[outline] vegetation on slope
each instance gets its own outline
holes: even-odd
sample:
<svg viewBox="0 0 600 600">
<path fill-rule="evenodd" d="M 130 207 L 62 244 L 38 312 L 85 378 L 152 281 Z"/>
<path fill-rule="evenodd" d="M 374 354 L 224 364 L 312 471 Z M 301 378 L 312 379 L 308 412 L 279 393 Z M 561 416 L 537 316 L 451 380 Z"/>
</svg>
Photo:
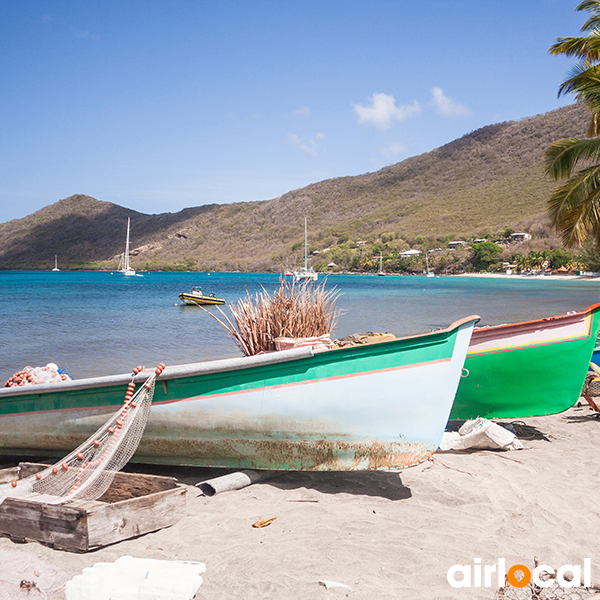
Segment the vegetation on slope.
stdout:
<svg viewBox="0 0 600 600">
<path fill-rule="evenodd" d="M 510 255 L 561 248 L 560 240 L 550 230 L 545 215 L 545 205 L 556 184 L 543 175 L 544 150 L 553 139 L 581 134 L 589 124 L 586 109 L 576 104 L 534 117 L 485 127 L 433 151 L 368 174 L 325 180 L 268 201 L 204 206 L 173 213 L 147 215 L 82 195 L 73 195 L 24 218 L 0 225 L 0 269 L 50 269 L 57 253 L 61 269 L 115 269 L 124 246 L 127 217 L 131 217 L 132 265 L 137 270 L 280 271 L 294 269 L 303 262 L 304 217 L 308 217 L 310 262 L 319 270 L 378 270 L 381 251 L 386 271 L 422 272 L 425 253 L 410 259 L 400 253 L 412 247 L 430 251 L 431 265 L 439 272 L 451 272 L 474 267 L 472 252 L 464 248 L 448 249 L 448 242 L 454 239 L 499 241 L 507 247 L 499 258 L 510 262 Z M 509 231 L 529 231 L 534 238 L 520 246 L 504 242 Z"/>
</svg>

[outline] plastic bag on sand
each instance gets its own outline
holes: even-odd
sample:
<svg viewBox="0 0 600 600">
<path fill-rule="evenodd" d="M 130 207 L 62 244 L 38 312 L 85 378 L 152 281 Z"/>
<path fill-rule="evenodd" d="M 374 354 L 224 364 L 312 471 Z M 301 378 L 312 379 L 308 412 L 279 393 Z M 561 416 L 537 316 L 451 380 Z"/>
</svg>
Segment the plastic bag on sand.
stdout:
<svg viewBox="0 0 600 600">
<path fill-rule="evenodd" d="M 293 338 L 283 337 L 275 338 L 274 342 L 278 351 L 302 347 L 311 347 L 316 351 L 331 349 L 332 345 L 330 334 L 325 334 L 321 336 L 317 336 L 300 338 Z"/>
<path fill-rule="evenodd" d="M 173 561 L 135 558 L 130 556 L 122 556 L 113 563 L 96 563 L 92 568 L 84 568 L 81 574 L 68 581 L 65 587 L 65 600 L 192 600 L 202 583 L 202 574 L 205 570 L 204 563 L 188 561 Z"/>
<path fill-rule="evenodd" d="M 439 450 L 443 451 L 454 450 L 477 449 L 492 449 L 515 450 L 523 449 L 523 445 L 514 434 L 498 424 L 480 417 L 478 419 L 466 421 L 461 427 L 458 432 L 444 432 Z"/>
</svg>

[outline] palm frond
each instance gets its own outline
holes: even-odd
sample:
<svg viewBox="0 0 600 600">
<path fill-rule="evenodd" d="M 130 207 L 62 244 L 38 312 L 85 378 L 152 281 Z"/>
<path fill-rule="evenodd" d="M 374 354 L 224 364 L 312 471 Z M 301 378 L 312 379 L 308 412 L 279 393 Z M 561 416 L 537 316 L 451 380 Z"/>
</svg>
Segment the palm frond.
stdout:
<svg viewBox="0 0 600 600">
<path fill-rule="evenodd" d="M 600 165 L 595 165 L 582 170 L 554 192 L 548 202 L 548 212 L 552 225 L 559 231 L 563 243 L 568 247 L 582 244 L 587 238 L 591 231 L 597 231 L 600 226 Z"/>
<path fill-rule="evenodd" d="M 564 54 L 568 57 L 576 57 L 589 64 L 588 66 L 597 62 L 600 60 L 600 31 L 594 30 L 589 36 L 575 36 L 560 38 L 556 38 L 555 43 L 549 48 L 548 52 L 552 55 Z"/>
<path fill-rule="evenodd" d="M 564 179 L 572 176 L 575 169 L 579 166 L 582 161 L 600 161 L 600 139 L 596 138 L 591 139 L 569 138 L 556 141 L 550 144 L 546 151 L 544 163 L 544 167 L 546 174 L 556 180 Z"/>
<path fill-rule="evenodd" d="M 582 97 L 589 101 L 600 94 L 600 65 L 591 66 L 586 63 L 581 62 L 573 65 L 567 75 L 567 79 L 560 85 L 558 95 L 560 96 L 569 93 L 576 93 Z"/>
<path fill-rule="evenodd" d="M 586 0 L 578 5 L 575 10 L 580 11 L 587 11 L 591 13 L 591 17 L 587 20 L 581 28 L 582 31 L 587 31 L 595 29 L 599 26 L 600 22 L 600 1 L 596 0 Z"/>
</svg>

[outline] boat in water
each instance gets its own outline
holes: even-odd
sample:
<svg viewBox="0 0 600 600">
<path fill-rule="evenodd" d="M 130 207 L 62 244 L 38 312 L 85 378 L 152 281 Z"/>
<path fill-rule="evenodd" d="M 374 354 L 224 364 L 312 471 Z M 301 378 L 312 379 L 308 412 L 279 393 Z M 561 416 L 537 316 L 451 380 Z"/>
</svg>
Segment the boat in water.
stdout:
<svg viewBox="0 0 600 600">
<path fill-rule="evenodd" d="M 382 252 L 380 252 L 379 263 L 379 267 L 378 276 L 385 276 L 385 273 L 383 269 L 383 263 Z"/>
<path fill-rule="evenodd" d="M 313 267 L 308 267 L 307 258 L 307 220 L 305 217 L 305 229 L 304 252 L 304 266 L 297 270 L 293 272 L 293 277 L 295 282 L 318 281 L 318 275 L 313 269 Z"/>
<path fill-rule="evenodd" d="M 573 406 L 580 396 L 600 327 L 600 304 L 595 304 L 580 312 L 517 323 L 475 328 L 471 340 L 465 363 L 465 371 L 459 385 L 450 419 L 499 418 L 517 418 L 553 414 L 562 412 Z"/>
<path fill-rule="evenodd" d="M 55 255 L 55 265 L 53 269 L 52 270 L 53 272 L 57 272 L 60 271 L 60 270 L 57 265 L 57 255 Z"/>
<path fill-rule="evenodd" d="M 184 292 L 179 295 L 179 299 L 187 305 L 221 305 L 225 304 L 225 300 L 216 296 L 215 294 L 211 293 L 207 295 L 203 294 L 201 287 L 197 286 L 191 288 L 189 292 Z"/>
<path fill-rule="evenodd" d="M 427 459 L 438 447 L 450 413 L 473 328 L 479 317 L 471 315 L 452 324 L 447 329 L 383 342 L 319 351 L 304 347 L 245 357 L 166 367 L 157 378 L 154 397 L 145 431 L 133 460 L 137 462 L 239 468 L 299 470 L 365 470 L 409 467 Z M 0 389 L 0 453 L 15 456 L 64 456 L 97 430 L 122 403 L 132 378 L 139 386 L 148 379 L 147 370 L 133 376 L 128 374 Z"/>
<path fill-rule="evenodd" d="M 121 256 L 120 263 L 117 271 L 122 273 L 126 276 L 135 276 L 136 274 L 135 270 L 130 266 L 130 219 L 128 216 L 127 222 L 127 226 L 126 243 L 125 252 Z"/>
</svg>

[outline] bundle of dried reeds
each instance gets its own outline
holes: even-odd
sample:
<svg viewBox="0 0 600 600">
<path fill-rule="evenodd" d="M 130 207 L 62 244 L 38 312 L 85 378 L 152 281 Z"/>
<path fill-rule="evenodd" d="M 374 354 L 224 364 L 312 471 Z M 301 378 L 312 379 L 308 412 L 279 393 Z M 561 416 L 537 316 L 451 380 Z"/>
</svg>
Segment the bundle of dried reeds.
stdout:
<svg viewBox="0 0 600 600">
<path fill-rule="evenodd" d="M 231 320 L 218 306 L 217 308 L 225 320 L 220 319 L 212 313 L 208 311 L 232 336 L 246 356 L 276 350 L 275 339 L 280 337 L 303 338 L 329 334 L 336 326 L 342 312 L 335 307 L 340 294 L 336 289 L 325 291 L 324 284 L 314 285 L 307 283 L 298 284 L 282 279 L 279 288 L 271 295 L 264 289 L 253 296 L 249 293 L 235 304 L 229 307 L 232 316 Z"/>
</svg>

